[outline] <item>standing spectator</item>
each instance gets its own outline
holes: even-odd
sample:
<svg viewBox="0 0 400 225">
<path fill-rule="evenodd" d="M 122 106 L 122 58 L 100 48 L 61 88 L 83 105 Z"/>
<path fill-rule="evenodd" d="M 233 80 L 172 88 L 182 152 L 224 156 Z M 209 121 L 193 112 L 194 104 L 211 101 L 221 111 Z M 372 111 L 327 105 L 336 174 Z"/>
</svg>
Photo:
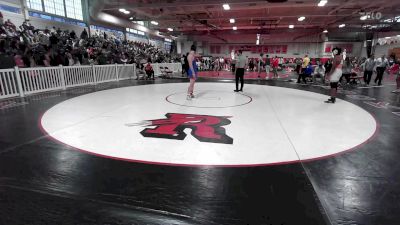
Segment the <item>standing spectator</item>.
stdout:
<svg viewBox="0 0 400 225">
<path fill-rule="evenodd" d="M 86 30 L 86 29 L 85 27 L 80 36 L 81 39 L 86 40 L 88 38 L 88 34 Z"/>
<path fill-rule="evenodd" d="M 382 84 L 383 75 L 385 71 L 388 67 L 388 61 L 385 57 L 385 55 L 382 55 L 382 57 L 377 59 L 376 62 L 376 67 L 377 75 L 375 81 L 378 85 L 379 86 L 383 85 Z"/>
<path fill-rule="evenodd" d="M 279 64 L 278 64 L 280 68 L 283 68 L 283 57 L 279 57 Z"/>
<path fill-rule="evenodd" d="M 249 69 L 250 71 L 254 71 L 254 67 L 255 65 L 253 59 L 250 59 L 249 65 Z"/>
<path fill-rule="evenodd" d="M 279 60 L 277 56 L 275 56 L 272 62 L 273 78 L 279 78 L 277 70 L 278 70 L 279 62 Z"/>
<path fill-rule="evenodd" d="M 258 78 L 260 78 L 260 73 L 261 73 L 263 68 L 262 68 L 264 64 L 263 59 L 263 53 L 261 53 L 259 58 L 258 61 L 258 65 L 257 70 L 258 68 Z"/>
<path fill-rule="evenodd" d="M 271 67 L 271 61 L 269 57 L 269 55 L 266 55 L 265 67 L 266 71 L 266 79 L 270 78 L 269 77 L 269 75 Z"/>
<path fill-rule="evenodd" d="M 305 70 L 309 64 L 310 63 L 310 59 L 307 54 L 306 54 L 302 61 L 302 70 Z M 302 73 L 302 71 L 299 72 Z"/>
<path fill-rule="evenodd" d="M 296 71 L 299 76 L 301 72 L 301 70 L 302 60 L 300 58 L 296 58 L 295 60 L 296 66 L 295 72 Z"/>
<path fill-rule="evenodd" d="M 324 68 L 325 66 L 325 74 L 326 72 L 325 76 L 326 75 L 331 72 L 332 66 L 332 61 L 333 60 L 329 59 L 325 62 Z"/>
<path fill-rule="evenodd" d="M 307 77 L 311 77 L 312 73 L 313 73 L 313 69 L 311 64 L 310 62 L 307 66 L 298 77 L 297 83 L 300 83 L 301 78 L 306 85 L 307 83 L 306 77 L 307 79 Z"/>
<path fill-rule="evenodd" d="M 369 58 L 363 63 L 362 62 L 361 67 L 364 72 L 364 81 L 366 85 L 369 85 L 373 72 L 373 71 L 375 67 L 375 63 L 374 56 L 371 54 Z"/>
<path fill-rule="evenodd" d="M 185 55 L 182 55 L 181 60 L 182 71 L 181 72 L 182 77 L 183 77 L 186 71 L 186 70 Z"/>
<path fill-rule="evenodd" d="M 339 82 L 341 83 L 342 82 L 342 78 L 345 77 L 346 81 L 346 84 L 349 84 L 350 80 L 350 78 L 352 71 L 353 67 L 350 61 L 350 58 L 348 57 L 346 57 L 343 64 L 342 69 L 342 77 L 341 77 Z"/>
</svg>

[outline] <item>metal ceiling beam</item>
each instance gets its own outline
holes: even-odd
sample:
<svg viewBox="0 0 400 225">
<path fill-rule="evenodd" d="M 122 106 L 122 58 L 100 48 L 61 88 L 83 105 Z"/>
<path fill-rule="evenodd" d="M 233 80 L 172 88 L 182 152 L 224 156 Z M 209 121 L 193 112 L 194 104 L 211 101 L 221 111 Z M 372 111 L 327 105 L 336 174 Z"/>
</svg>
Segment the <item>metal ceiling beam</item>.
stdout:
<svg viewBox="0 0 400 225">
<path fill-rule="evenodd" d="M 317 18 L 338 17 L 335 15 L 315 15 L 303 14 L 299 14 L 297 15 L 277 16 L 263 16 L 243 15 L 239 15 L 234 17 L 236 20 L 243 19 L 263 20 L 277 20 L 283 18 L 297 18 L 301 16 L 305 16 L 309 18 Z M 217 20 L 228 20 L 233 17 L 232 16 L 221 16 L 223 17 L 213 18 L 197 18 L 195 19 L 212 21 Z M 176 15 L 175 18 L 164 18 L 160 17 L 158 21 L 170 22 L 175 21 L 179 21 L 182 19 L 176 18 Z M 353 14 L 346 14 L 342 16 L 350 16 Z"/>
<path fill-rule="evenodd" d="M 134 8 L 138 9 L 143 8 L 155 8 L 178 7 L 186 7 L 207 6 L 213 6 L 220 5 L 222 11 L 222 4 L 228 3 L 224 0 L 204 0 L 202 1 L 178 1 L 170 2 L 166 1 L 155 3 L 149 3 L 133 2 L 135 3 L 129 2 L 122 2 L 117 6 L 113 5 L 109 5 L 106 9 L 118 9 L 122 7 L 127 8 Z M 317 7 L 317 1 L 310 1 L 303 3 L 298 4 L 294 2 L 278 3 L 269 3 L 264 0 L 231 0 L 228 2 L 231 6 L 231 11 L 235 9 L 234 5 L 239 7 L 242 6 L 247 8 L 252 7 L 248 4 L 259 4 L 266 8 L 286 8 L 291 7 L 289 8 L 308 7 Z M 340 6 L 341 3 L 332 3 L 331 6 Z M 255 7 L 257 8 L 261 7 L 259 5 Z"/>
</svg>

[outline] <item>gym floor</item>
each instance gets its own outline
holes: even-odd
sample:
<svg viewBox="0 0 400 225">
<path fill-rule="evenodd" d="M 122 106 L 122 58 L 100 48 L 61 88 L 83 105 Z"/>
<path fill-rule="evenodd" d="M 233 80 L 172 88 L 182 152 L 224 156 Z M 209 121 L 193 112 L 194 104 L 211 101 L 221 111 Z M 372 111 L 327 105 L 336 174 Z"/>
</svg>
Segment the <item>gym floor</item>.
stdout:
<svg viewBox="0 0 400 225">
<path fill-rule="evenodd" d="M 186 100 L 187 80 L 179 78 L 153 81 L 131 80 L 84 87 L 0 101 L 0 224 L 239 224 L 331 224 L 400 225 L 400 176 L 398 162 L 400 141 L 398 137 L 400 130 L 400 95 L 391 93 L 395 87 L 393 82 L 387 80 L 382 87 L 346 87 L 339 91 L 337 104 L 326 104 L 328 87 L 320 85 L 299 85 L 289 79 L 295 76 L 273 80 L 257 79 L 246 80 L 243 93 L 233 93 L 234 82 L 226 77 L 213 79 L 201 78 L 197 82 L 194 100 Z M 167 133 L 170 124 L 176 133 Z"/>
</svg>

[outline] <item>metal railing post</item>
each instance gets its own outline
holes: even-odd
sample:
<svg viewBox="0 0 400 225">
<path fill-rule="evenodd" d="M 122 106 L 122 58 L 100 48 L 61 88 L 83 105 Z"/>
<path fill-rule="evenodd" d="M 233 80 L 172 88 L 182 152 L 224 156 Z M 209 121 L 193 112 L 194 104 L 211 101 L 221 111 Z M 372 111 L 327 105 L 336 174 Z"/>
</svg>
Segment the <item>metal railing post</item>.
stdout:
<svg viewBox="0 0 400 225">
<path fill-rule="evenodd" d="M 136 75 L 136 63 L 134 63 L 133 66 L 133 79 L 136 79 L 134 78 Z"/>
<path fill-rule="evenodd" d="M 20 97 L 24 97 L 25 96 L 24 93 L 22 85 L 21 77 L 20 76 L 19 69 L 16 65 L 14 68 L 15 69 L 15 73 L 17 81 L 17 83 L 19 94 Z"/>
<path fill-rule="evenodd" d="M 116 76 L 116 80 L 119 81 L 118 67 L 118 64 L 115 64 L 115 70 Z"/>
<path fill-rule="evenodd" d="M 62 65 L 59 65 L 59 72 L 61 81 L 62 89 L 65 90 L 66 90 L 66 84 L 65 79 L 64 70 Z"/>
<path fill-rule="evenodd" d="M 93 80 L 93 84 L 96 85 L 97 83 L 95 69 L 94 65 L 92 63 L 92 68 Z"/>
</svg>

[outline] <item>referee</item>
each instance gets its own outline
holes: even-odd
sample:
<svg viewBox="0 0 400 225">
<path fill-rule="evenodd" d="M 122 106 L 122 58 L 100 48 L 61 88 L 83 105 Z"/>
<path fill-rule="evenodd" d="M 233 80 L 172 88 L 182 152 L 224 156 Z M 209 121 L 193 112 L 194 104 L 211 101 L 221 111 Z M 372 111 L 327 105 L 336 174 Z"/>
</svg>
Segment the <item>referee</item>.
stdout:
<svg viewBox="0 0 400 225">
<path fill-rule="evenodd" d="M 236 64 L 236 71 L 235 75 L 236 85 L 236 90 L 235 88 L 234 92 L 239 92 L 239 91 L 243 92 L 244 78 L 244 74 L 246 66 L 247 61 L 245 57 L 242 54 L 242 50 L 239 50 Z M 239 78 L 241 83 L 241 88 L 239 89 L 238 90 Z"/>
</svg>

